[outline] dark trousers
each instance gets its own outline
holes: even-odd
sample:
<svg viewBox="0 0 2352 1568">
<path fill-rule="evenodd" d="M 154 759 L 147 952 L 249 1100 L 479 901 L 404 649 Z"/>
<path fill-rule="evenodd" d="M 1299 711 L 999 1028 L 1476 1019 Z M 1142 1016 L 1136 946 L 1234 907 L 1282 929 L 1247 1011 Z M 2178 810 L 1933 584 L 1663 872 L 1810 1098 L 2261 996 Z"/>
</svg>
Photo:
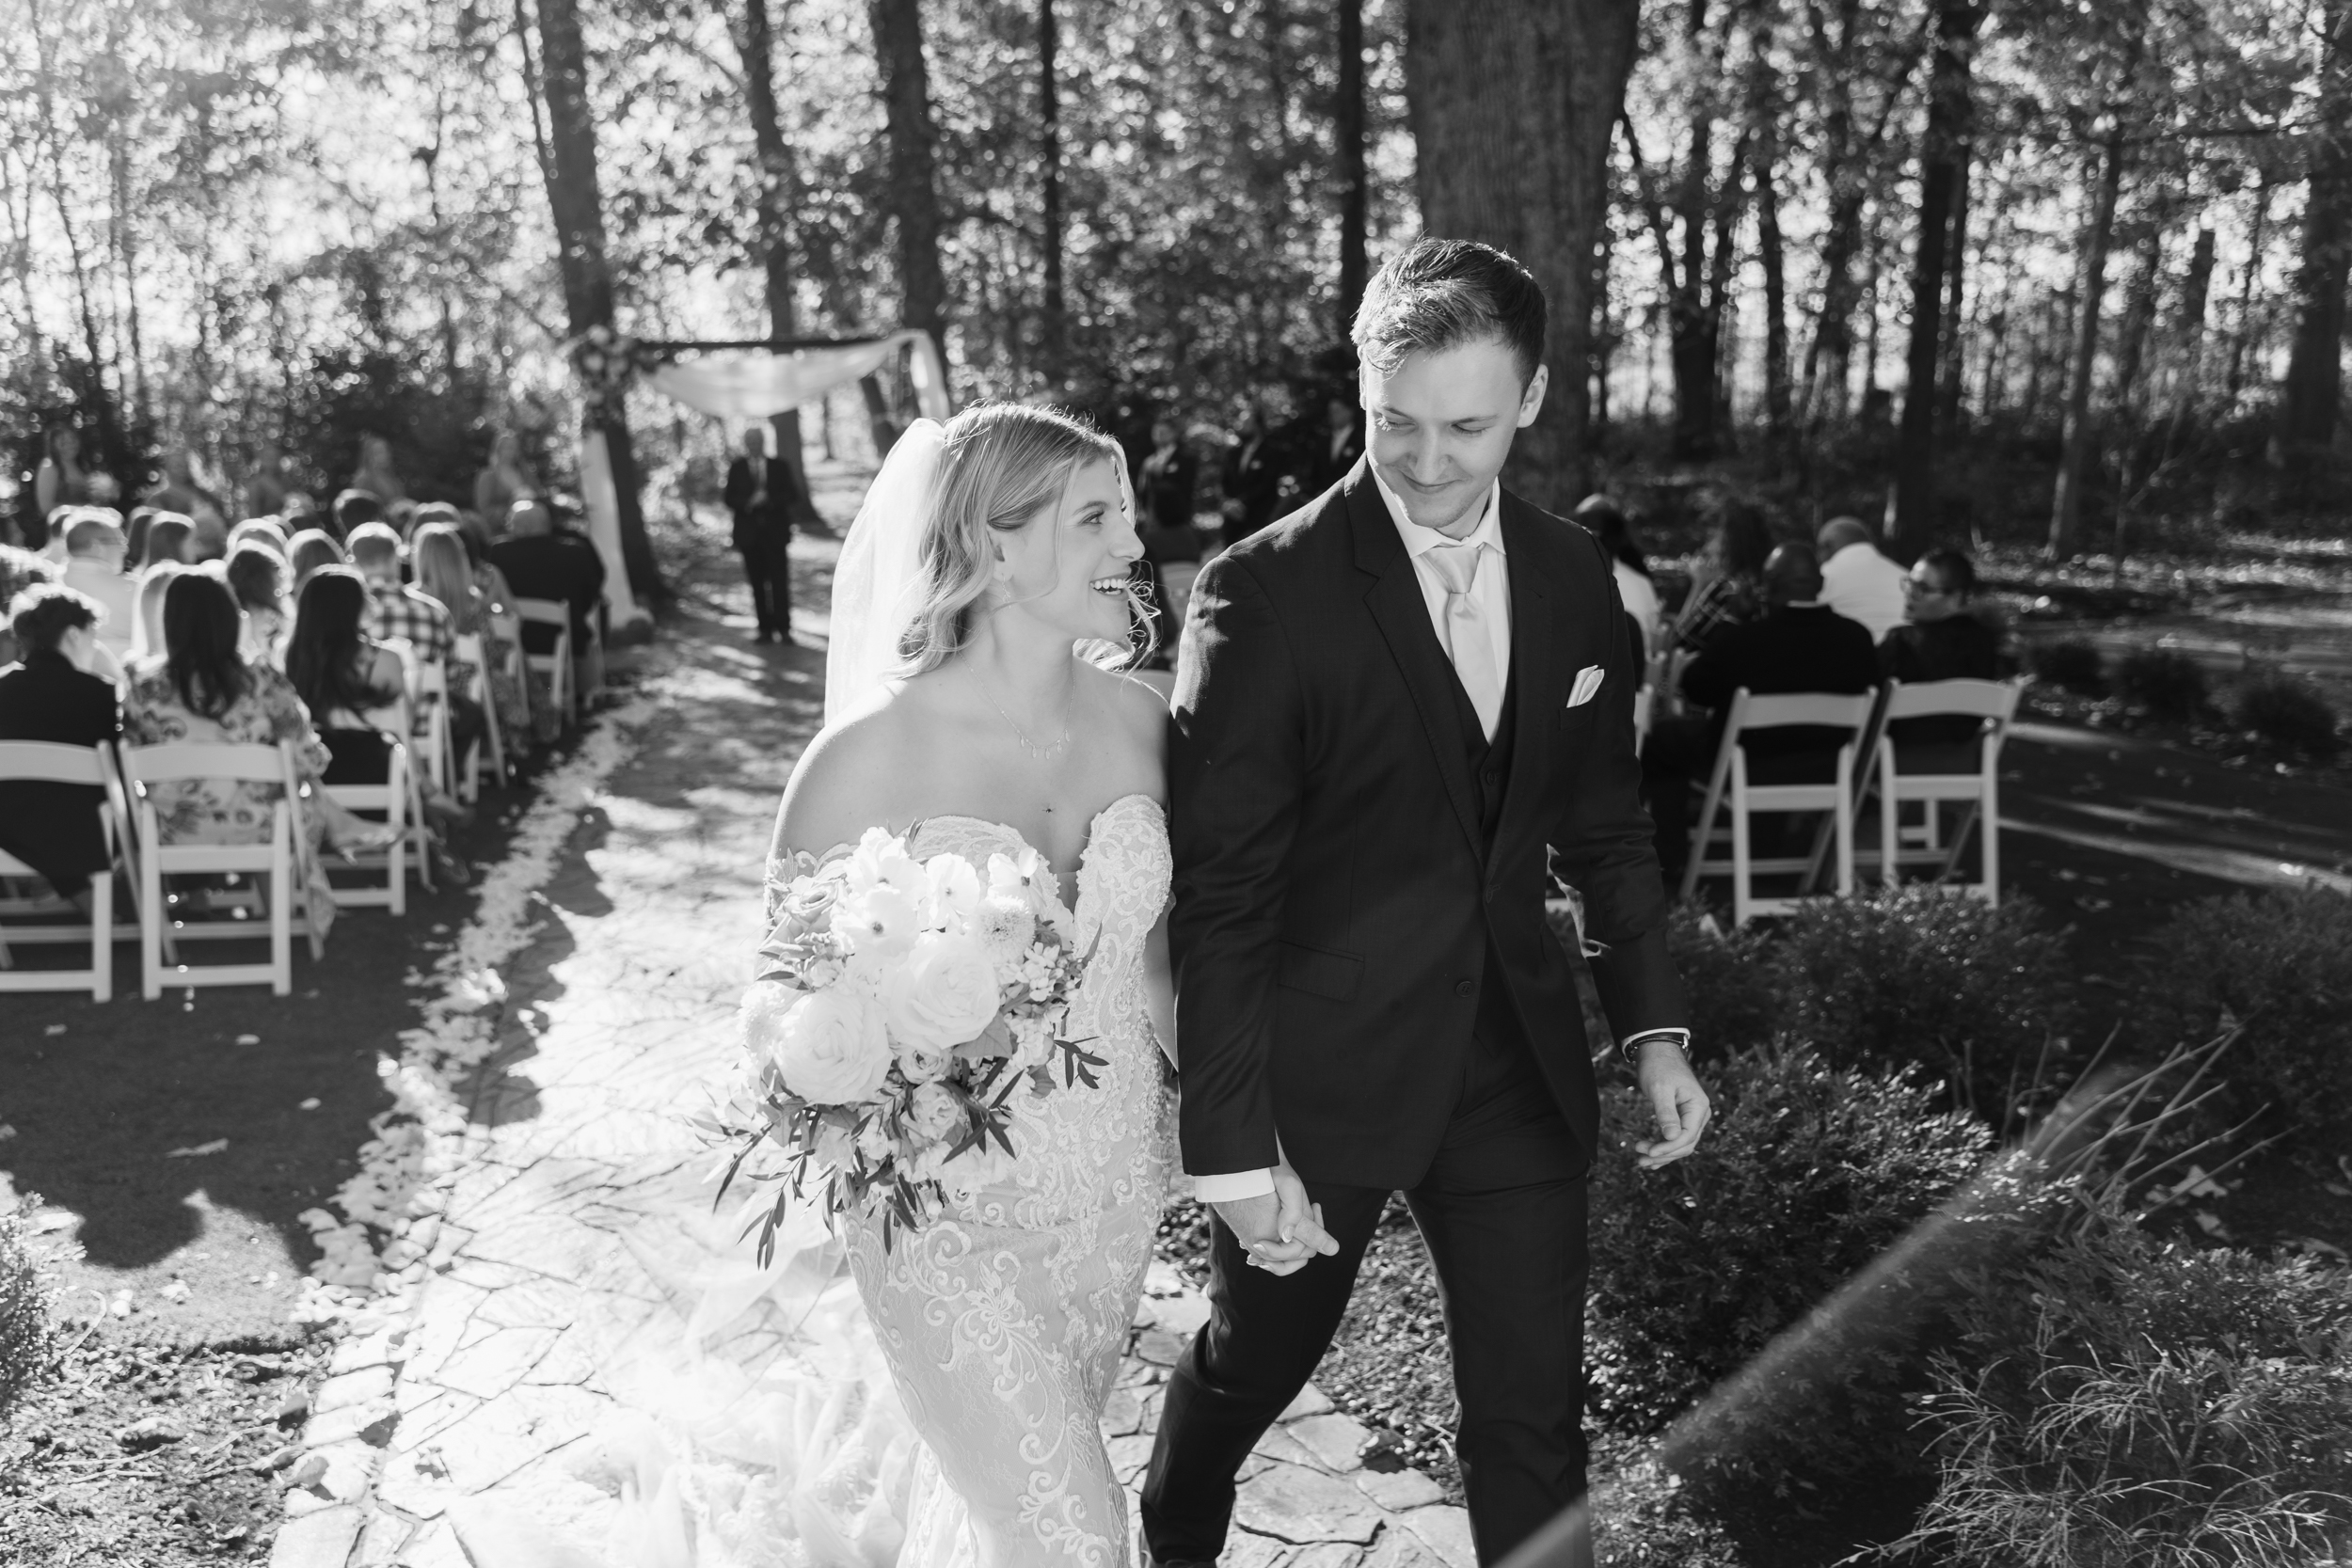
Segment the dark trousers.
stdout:
<svg viewBox="0 0 2352 1568">
<path fill-rule="evenodd" d="M 758 633 L 789 639 L 791 625 L 791 596 L 788 534 L 780 530 L 765 533 L 745 535 L 737 543 L 752 594 Z"/>
<path fill-rule="evenodd" d="M 1480 1562 L 1494 1564 L 1584 1494 L 1582 1322 L 1586 1276 L 1586 1153 L 1569 1131 L 1523 1042 L 1494 1043 L 1483 1030 L 1470 1050 L 1461 1098 L 1432 1167 L 1406 1196 L 1439 1278 L 1460 1411 L 1455 1444 Z M 1364 1252 L 1390 1194 L 1384 1190 L 1307 1182 L 1341 1251 L 1280 1278 L 1247 1265 L 1241 1245 L 1220 1220 L 1213 1224 L 1211 1318 L 1171 1373 L 1142 1498 L 1142 1529 L 1154 1561 L 1214 1561 L 1223 1546 L 1235 1498 L 1235 1474 L 1253 1446 L 1311 1377 L 1342 1319 Z"/>
</svg>

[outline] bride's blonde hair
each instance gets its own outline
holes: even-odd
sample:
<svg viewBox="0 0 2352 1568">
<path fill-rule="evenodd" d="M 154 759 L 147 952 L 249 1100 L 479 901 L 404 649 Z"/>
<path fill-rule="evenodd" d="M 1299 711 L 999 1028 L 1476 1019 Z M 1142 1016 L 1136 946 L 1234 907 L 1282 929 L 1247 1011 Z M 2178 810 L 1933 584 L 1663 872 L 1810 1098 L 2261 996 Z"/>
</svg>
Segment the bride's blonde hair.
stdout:
<svg viewBox="0 0 2352 1568">
<path fill-rule="evenodd" d="M 919 600 L 898 643 L 898 674 L 914 676 L 937 668 L 970 643 L 974 610 L 987 592 L 996 559 L 992 534 L 1016 531 L 1043 508 L 1060 499 L 1079 465 L 1096 460 L 1123 464 L 1123 452 L 1109 436 L 1061 412 L 999 402 L 974 406 L 948 421 L 921 540 Z"/>
</svg>

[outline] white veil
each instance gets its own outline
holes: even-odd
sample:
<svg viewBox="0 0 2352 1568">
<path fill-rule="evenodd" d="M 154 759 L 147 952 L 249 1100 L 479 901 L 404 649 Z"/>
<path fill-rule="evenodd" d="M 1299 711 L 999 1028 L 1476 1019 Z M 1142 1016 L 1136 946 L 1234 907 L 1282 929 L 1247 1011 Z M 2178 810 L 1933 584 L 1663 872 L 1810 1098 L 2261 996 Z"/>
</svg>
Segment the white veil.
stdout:
<svg viewBox="0 0 2352 1568">
<path fill-rule="evenodd" d="M 840 551 L 833 580 L 823 720 L 829 724 L 865 700 L 884 683 L 897 662 L 899 639 L 919 607 L 920 547 L 946 439 L 944 425 L 923 418 L 911 424 L 893 446 L 868 491 Z"/>
</svg>

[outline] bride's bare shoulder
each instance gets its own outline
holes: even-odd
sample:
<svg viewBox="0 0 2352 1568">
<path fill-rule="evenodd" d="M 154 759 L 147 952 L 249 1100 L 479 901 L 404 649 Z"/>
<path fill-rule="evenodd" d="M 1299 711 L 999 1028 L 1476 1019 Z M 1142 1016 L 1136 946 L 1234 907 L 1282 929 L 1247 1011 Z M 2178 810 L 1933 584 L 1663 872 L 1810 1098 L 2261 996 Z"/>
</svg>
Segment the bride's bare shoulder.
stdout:
<svg viewBox="0 0 2352 1568">
<path fill-rule="evenodd" d="M 885 689 L 818 732 L 795 766 L 780 807 L 774 847 L 821 852 L 836 845 L 855 842 L 866 828 L 895 821 L 897 798 L 909 779 L 921 777 L 935 727 L 923 720 L 924 693 L 905 686 Z"/>
</svg>

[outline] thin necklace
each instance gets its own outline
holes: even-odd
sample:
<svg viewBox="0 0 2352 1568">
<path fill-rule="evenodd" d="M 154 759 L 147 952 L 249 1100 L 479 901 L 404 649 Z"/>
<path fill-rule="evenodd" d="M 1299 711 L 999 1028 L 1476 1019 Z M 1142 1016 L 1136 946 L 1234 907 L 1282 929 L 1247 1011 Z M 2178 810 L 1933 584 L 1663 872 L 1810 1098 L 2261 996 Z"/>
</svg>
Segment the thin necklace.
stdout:
<svg viewBox="0 0 2352 1568">
<path fill-rule="evenodd" d="M 986 700 L 1013 733 L 1023 748 L 1032 758 L 1041 762 L 1050 761 L 1068 748 L 1073 735 L 1066 716 L 1061 737 L 1049 746 L 1039 746 L 996 701 L 979 675 L 976 665 L 966 664 L 966 668 Z"/>
</svg>

